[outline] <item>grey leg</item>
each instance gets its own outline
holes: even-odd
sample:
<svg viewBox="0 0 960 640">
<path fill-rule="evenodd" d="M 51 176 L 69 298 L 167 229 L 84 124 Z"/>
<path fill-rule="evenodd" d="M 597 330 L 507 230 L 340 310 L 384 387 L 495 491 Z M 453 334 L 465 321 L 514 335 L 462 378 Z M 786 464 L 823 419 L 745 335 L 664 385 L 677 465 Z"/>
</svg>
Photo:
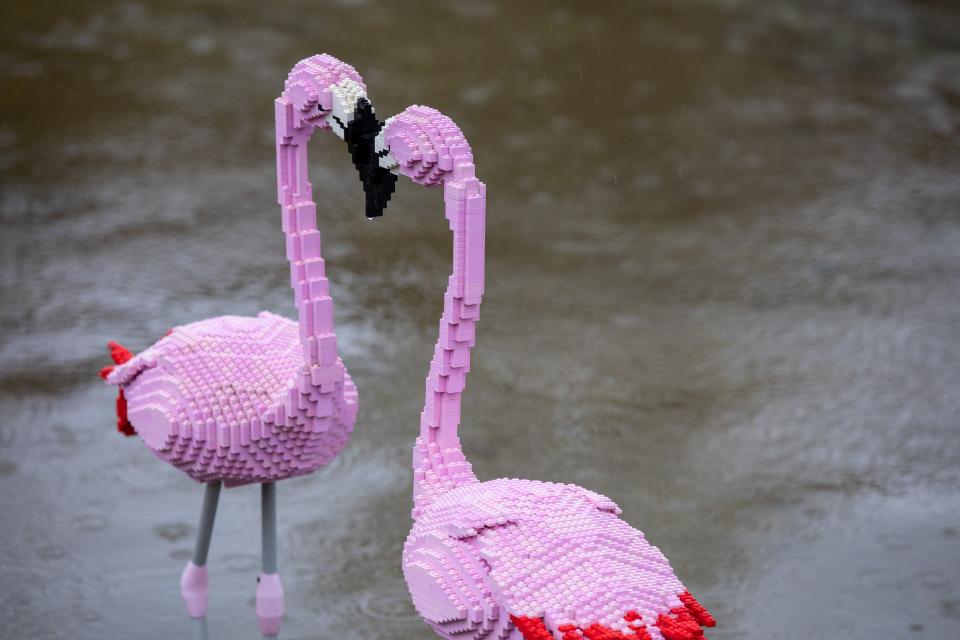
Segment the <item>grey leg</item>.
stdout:
<svg viewBox="0 0 960 640">
<path fill-rule="evenodd" d="M 206 485 L 197 539 L 193 556 L 193 563 L 198 566 L 206 566 L 208 554 L 222 483 L 218 481 Z"/>
<path fill-rule="evenodd" d="M 261 508 L 262 522 L 262 573 L 267 574 L 274 574 L 278 573 L 277 564 L 277 548 L 276 515 L 277 510 L 276 483 L 262 483 L 261 487 L 262 501 Z"/>
<path fill-rule="evenodd" d="M 277 566 L 276 495 L 276 483 L 262 483 L 262 572 L 259 577 L 256 593 L 256 612 L 261 632 L 265 638 L 274 638 L 278 635 L 284 609 L 284 596 Z"/>
<path fill-rule="evenodd" d="M 191 620 L 192 626 L 192 640 L 208 640 L 208 635 L 206 618 L 194 618 Z"/>
<path fill-rule="evenodd" d="M 208 602 L 208 577 L 206 564 L 221 487 L 221 482 L 214 482 L 206 485 L 198 533 L 193 557 L 182 574 L 180 588 L 189 615 L 192 619 L 193 640 L 207 640 L 206 618 Z"/>
</svg>

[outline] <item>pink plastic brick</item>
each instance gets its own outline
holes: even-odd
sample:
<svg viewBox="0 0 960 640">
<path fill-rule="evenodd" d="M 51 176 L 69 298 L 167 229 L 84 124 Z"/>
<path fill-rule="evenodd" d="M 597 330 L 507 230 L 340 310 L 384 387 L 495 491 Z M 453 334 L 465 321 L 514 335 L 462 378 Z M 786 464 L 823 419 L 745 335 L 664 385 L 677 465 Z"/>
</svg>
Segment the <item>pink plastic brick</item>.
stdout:
<svg viewBox="0 0 960 640">
<path fill-rule="evenodd" d="M 414 523 L 403 549 L 403 571 L 416 609 L 440 636 L 447 639 L 572 640 L 698 640 L 715 621 L 676 578 L 665 556 L 638 531 L 619 518 L 620 510 L 610 499 L 577 486 L 513 479 L 479 482 L 464 455 L 457 435 L 461 405 L 484 285 L 485 185 L 475 177 L 472 152 L 458 126 L 434 109 L 414 106 L 386 122 L 385 142 L 401 173 L 420 185 L 443 186 L 445 213 L 453 235 L 453 272 L 449 278 L 437 340 L 426 383 L 425 402 L 413 455 Z"/>
<path fill-rule="evenodd" d="M 357 391 L 338 354 L 329 286 L 321 253 L 321 237 L 307 169 L 307 143 L 314 130 L 331 128 L 326 115 L 353 113 L 350 102 L 366 95 L 362 79 L 353 68 L 325 54 L 302 60 L 290 72 L 282 95 L 275 101 L 278 195 L 297 322 L 263 311 L 255 317 L 222 316 L 174 328 L 166 336 L 136 356 L 115 342 L 109 345 L 115 365 L 100 371 L 107 382 L 121 387 L 117 402 L 118 430 L 127 435 L 138 435 L 155 455 L 200 482 L 207 484 L 194 555 L 181 576 L 181 595 L 194 624 L 194 638 L 207 638 L 208 577 L 206 562 L 221 487 L 261 482 L 263 565 L 255 595 L 255 608 L 260 630 L 267 638 L 278 635 L 284 612 L 284 594 L 277 567 L 275 481 L 307 474 L 331 462 L 347 444 L 356 420 L 358 405 Z M 369 181 L 382 179 L 378 196 L 385 204 L 394 184 L 371 173 L 370 166 L 360 166 Z M 352 124 L 349 118 L 338 133 L 342 138 Z M 353 150 L 370 154 L 373 146 L 359 147 Z"/>
<path fill-rule="evenodd" d="M 267 312 L 251 317 L 222 316 L 178 327 L 148 349 L 112 369 L 106 380 L 123 388 L 129 420 L 152 452 L 200 482 L 224 481 L 227 486 L 279 480 L 309 473 L 331 462 L 348 442 L 358 411 L 357 391 L 339 356 L 333 324 L 333 306 L 321 251 L 321 235 L 317 228 L 317 209 L 307 177 L 307 142 L 314 128 L 327 128 L 319 107 L 331 108 L 330 85 L 348 77 L 362 85 L 362 80 L 353 68 L 329 56 L 314 56 L 297 64 L 288 77 L 283 95 L 276 100 L 278 192 L 297 316 L 297 323 Z"/>
<path fill-rule="evenodd" d="M 415 523 L 403 549 L 403 569 L 417 612 L 444 638 L 491 638 L 521 640 L 698 640 L 714 619 L 680 583 L 661 552 L 619 517 L 620 509 L 608 498 L 573 485 L 506 479 L 479 483 L 463 453 L 456 432 L 484 286 L 485 185 L 475 177 L 472 152 L 457 124 L 432 108 L 415 106 L 388 120 L 378 139 L 382 168 L 392 168 L 421 185 L 443 187 L 446 218 L 453 233 L 453 272 L 448 280 L 438 338 L 428 376 L 420 432 L 413 450 Z M 200 481 L 266 482 L 308 472 L 328 462 L 344 446 L 356 416 L 356 391 L 339 360 L 310 184 L 307 179 L 306 143 L 315 128 L 328 128 L 327 116 L 336 105 L 335 85 L 348 94 L 363 82 L 352 68 L 327 55 L 304 59 L 291 72 L 283 95 L 276 101 L 278 189 L 298 317 L 297 324 L 263 312 L 256 318 L 217 318 L 183 327 L 108 373 L 108 381 L 123 386 L 129 405 L 126 416 L 154 452 Z M 276 634 L 281 617 L 283 592 L 276 574 L 266 573 L 257 592 L 257 611 L 264 634 Z M 191 563 L 184 575 L 184 597 L 189 607 L 205 609 L 205 573 Z"/>
</svg>

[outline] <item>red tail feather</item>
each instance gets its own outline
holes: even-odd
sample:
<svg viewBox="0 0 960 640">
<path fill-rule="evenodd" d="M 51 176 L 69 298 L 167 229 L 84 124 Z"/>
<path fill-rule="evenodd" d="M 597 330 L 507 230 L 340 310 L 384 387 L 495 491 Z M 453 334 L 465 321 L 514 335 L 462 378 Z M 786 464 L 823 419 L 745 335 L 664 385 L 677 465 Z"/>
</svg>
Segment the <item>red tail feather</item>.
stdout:
<svg viewBox="0 0 960 640">
<path fill-rule="evenodd" d="M 522 633 L 524 640 L 553 640 L 553 637 L 546 627 L 542 619 L 525 616 L 521 617 L 511 615 L 511 620 Z"/>
<path fill-rule="evenodd" d="M 111 357 L 116 364 L 123 364 L 130 360 L 133 356 L 131 351 L 118 343 L 114 341 L 109 341 L 108 346 Z"/>
<path fill-rule="evenodd" d="M 116 403 L 117 415 L 117 431 L 128 437 L 136 435 L 136 432 L 132 424 L 128 419 L 127 414 L 127 403 L 122 389 L 119 389 L 118 396 Z"/>
<path fill-rule="evenodd" d="M 116 402 L 117 422 L 117 431 L 127 436 L 131 436 L 136 435 L 136 431 L 128 418 L 127 411 L 127 403 L 122 388 L 119 390 Z M 111 340 L 108 344 L 111 357 L 117 365 L 125 363 L 130 360 L 133 356 L 132 352 L 118 343 Z M 99 374 L 101 378 L 106 379 L 116 366 L 112 365 L 101 368 Z"/>
<path fill-rule="evenodd" d="M 562 640 L 651 640 L 651 636 L 645 625 L 641 620 L 642 616 L 635 611 L 628 611 L 624 617 L 630 632 L 626 633 L 595 623 L 583 628 L 570 624 L 561 625 L 556 629 L 563 633 Z M 542 619 L 536 618 L 511 616 L 511 620 L 523 636 L 524 640 L 552 640 L 553 636 L 547 628 Z M 675 624 L 673 618 L 666 618 L 669 624 Z"/>
<path fill-rule="evenodd" d="M 689 591 L 679 594 L 679 598 L 691 615 L 700 625 L 708 627 L 714 627 L 716 622 L 712 615 L 696 599 Z"/>
<path fill-rule="evenodd" d="M 684 607 L 671 610 L 670 615 L 660 614 L 656 623 L 656 625 L 666 640 L 704 640 L 703 631 L 700 626 L 687 611 Z"/>
</svg>

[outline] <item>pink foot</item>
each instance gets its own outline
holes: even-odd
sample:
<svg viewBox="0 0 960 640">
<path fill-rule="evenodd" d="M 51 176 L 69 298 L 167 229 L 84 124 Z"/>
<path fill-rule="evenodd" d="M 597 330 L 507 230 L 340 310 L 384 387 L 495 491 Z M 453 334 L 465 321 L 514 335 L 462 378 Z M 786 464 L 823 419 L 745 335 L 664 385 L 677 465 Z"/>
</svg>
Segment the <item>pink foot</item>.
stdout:
<svg viewBox="0 0 960 640">
<path fill-rule="evenodd" d="M 278 635 L 284 611 L 284 594 L 279 574 L 261 574 L 258 579 L 258 585 L 256 591 L 256 612 L 260 629 L 263 635 L 270 637 Z"/>
<path fill-rule="evenodd" d="M 190 618 L 202 618 L 206 617 L 208 606 L 208 574 L 206 566 L 197 566 L 191 561 L 187 565 L 183 572 L 180 583 L 181 591 Z"/>
</svg>

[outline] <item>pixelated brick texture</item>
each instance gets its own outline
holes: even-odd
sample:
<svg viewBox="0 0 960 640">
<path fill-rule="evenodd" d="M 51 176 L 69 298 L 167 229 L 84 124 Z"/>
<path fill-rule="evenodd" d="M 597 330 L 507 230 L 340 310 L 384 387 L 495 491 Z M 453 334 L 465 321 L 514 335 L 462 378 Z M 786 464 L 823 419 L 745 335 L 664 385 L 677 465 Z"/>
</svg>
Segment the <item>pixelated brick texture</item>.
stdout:
<svg viewBox="0 0 960 640">
<path fill-rule="evenodd" d="M 686 607 L 680 596 L 686 592 L 661 551 L 649 543 L 641 533 L 619 518 L 620 509 L 608 498 L 573 485 L 509 479 L 464 485 L 438 497 L 420 513 L 404 546 L 403 570 L 417 610 L 443 638 L 508 638 L 518 640 L 524 636 L 510 616 L 539 619 L 560 638 L 592 638 L 595 634 L 582 634 L 593 625 L 623 634 L 623 638 L 644 637 L 630 628 L 641 629 L 655 640 L 673 640 L 656 625 L 662 616 L 675 620 Z M 688 638 L 703 637 L 701 630 Z"/>
<path fill-rule="evenodd" d="M 457 433 L 460 417 L 461 398 L 470 368 L 470 349 L 475 345 L 475 328 L 484 287 L 485 185 L 475 177 L 472 152 L 459 127 L 449 118 L 429 107 L 411 106 L 385 123 L 385 141 L 397 163 L 400 173 L 425 186 L 443 186 L 446 217 L 453 235 L 453 268 L 444 297 L 444 309 L 439 324 L 439 335 L 426 382 L 424 409 L 421 414 L 421 430 L 414 449 L 414 515 L 435 497 L 463 484 L 477 481 L 468 462 L 463 456 Z"/>
<path fill-rule="evenodd" d="M 320 54 L 304 59 L 295 65 L 288 75 L 283 93 L 276 101 L 278 111 L 282 109 L 284 113 L 282 117 L 276 117 L 278 141 L 282 139 L 289 140 L 298 134 L 303 136 L 308 139 L 314 128 L 329 128 L 329 124 L 324 118 L 333 108 L 333 94 L 330 87 L 349 79 L 365 91 L 365 85 L 361 76 L 353 67 L 327 54 Z M 281 186 L 289 183 L 282 179 L 277 182 Z"/>
<path fill-rule="evenodd" d="M 348 441 L 357 412 L 357 392 L 339 358 L 329 368 L 308 370 L 302 363 L 302 351 L 296 323 L 265 311 L 255 318 L 226 316 L 177 327 L 168 335 L 112 372 L 107 381 L 125 387 L 129 417 L 146 444 L 159 456 L 200 482 L 223 480 L 229 485 L 270 481 L 306 474 L 330 462 Z"/>
<path fill-rule="evenodd" d="M 323 115 L 333 106 L 330 86 L 347 79 L 362 92 L 363 80 L 353 68 L 326 54 L 299 61 L 288 76 L 283 94 L 276 101 L 278 198 L 298 322 L 264 312 L 253 318 L 225 316 L 183 326 L 108 374 L 107 382 L 124 387 L 129 419 L 148 446 L 159 456 L 203 483 L 222 479 L 228 486 L 270 481 L 306 474 L 330 462 L 347 444 L 357 416 L 357 391 L 340 359 L 333 324 L 333 309 L 317 225 L 317 211 L 307 173 L 307 143 L 314 128 L 327 128 Z"/>
<path fill-rule="evenodd" d="M 446 218 L 453 233 L 453 269 L 445 294 L 438 338 L 427 378 L 420 433 L 413 450 L 414 489 L 413 528 L 403 548 L 403 571 L 416 609 L 441 637 L 525 640 L 699 640 L 713 620 L 680 583 L 663 554 L 621 518 L 618 506 L 604 496 L 573 485 L 509 479 L 478 482 L 462 451 L 457 430 L 484 285 L 485 185 L 476 179 L 472 153 L 458 126 L 431 107 L 414 106 L 385 122 L 386 142 L 400 172 L 421 185 L 443 186 Z"/>
</svg>

